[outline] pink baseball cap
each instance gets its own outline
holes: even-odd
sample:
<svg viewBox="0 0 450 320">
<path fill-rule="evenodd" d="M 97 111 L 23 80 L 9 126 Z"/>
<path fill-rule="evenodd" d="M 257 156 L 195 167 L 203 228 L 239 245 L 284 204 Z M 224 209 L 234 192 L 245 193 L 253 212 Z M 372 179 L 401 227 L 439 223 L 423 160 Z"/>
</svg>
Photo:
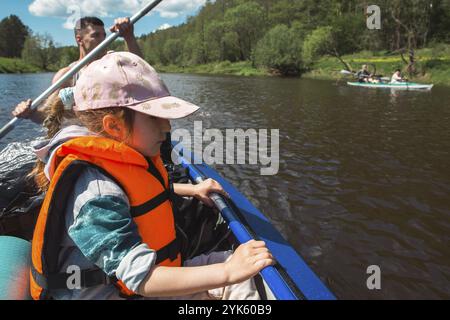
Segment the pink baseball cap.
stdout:
<svg viewBox="0 0 450 320">
<path fill-rule="evenodd" d="M 73 109 L 77 111 L 91 110 L 112 107 L 126 107 L 145 114 L 166 119 L 177 119 L 185 117 L 197 111 L 200 107 L 181 99 L 171 96 L 166 86 L 153 67 L 137 55 L 127 52 L 115 52 L 107 54 L 100 59 L 93 62 L 84 69 L 76 84 L 74 92 L 75 105 Z"/>
</svg>

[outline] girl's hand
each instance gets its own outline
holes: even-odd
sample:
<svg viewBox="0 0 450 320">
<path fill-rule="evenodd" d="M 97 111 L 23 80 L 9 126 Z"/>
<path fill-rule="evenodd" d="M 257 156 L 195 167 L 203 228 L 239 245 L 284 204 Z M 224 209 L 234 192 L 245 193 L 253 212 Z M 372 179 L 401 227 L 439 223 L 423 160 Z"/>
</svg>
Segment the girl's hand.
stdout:
<svg viewBox="0 0 450 320">
<path fill-rule="evenodd" d="M 210 178 L 194 186 L 194 196 L 201 201 L 207 205 L 211 207 L 215 205 L 214 204 L 213 201 L 209 198 L 209 194 L 212 193 L 218 193 L 223 195 L 227 197 L 230 197 L 218 182 Z"/>
<path fill-rule="evenodd" d="M 229 284 L 235 284 L 246 280 L 254 276 L 265 267 L 271 265 L 275 265 L 275 260 L 263 241 L 252 240 L 239 246 L 228 261 L 224 265 L 225 272 L 227 276 L 227 280 Z"/>
</svg>

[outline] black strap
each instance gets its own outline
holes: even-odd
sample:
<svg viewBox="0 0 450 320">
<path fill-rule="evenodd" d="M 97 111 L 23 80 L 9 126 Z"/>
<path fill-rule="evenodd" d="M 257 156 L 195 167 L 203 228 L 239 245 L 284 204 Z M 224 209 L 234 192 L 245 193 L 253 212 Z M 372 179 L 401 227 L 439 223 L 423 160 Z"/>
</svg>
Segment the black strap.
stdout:
<svg viewBox="0 0 450 320">
<path fill-rule="evenodd" d="M 154 164 L 151 159 L 146 158 L 148 163 L 148 167 L 147 171 L 157 179 L 160 183 L 164 189 L 160 194 L 144 203 L 138 206 L 132 206 L 130 210 L 132 217 L 135 218 L 144 214 L 154 209 L 166 201 L 171 199 L 171 194 L 173 191 L 173 186 L 169 181 L 169 188 L 166 187 L 164 180 L 160 173 Z"/>
<path fill-rule="evenodd" d="M 266 289 L 264 285 L 264 281 L 261 275 L 258 272 L 253 278 L 255 286 L 260 296 L 261 300 L 268 300 Z"/>
<path fill-rule="evenodd" d="M 146 158 L 146 159 L 148 163 L 148 167 L 147 171 L 151 174 L 160 182 L 164 189 L 167 189 L 165 182 L 159 171 L 156 167 L 151 159 Z"/>
<path fill-rule="evenodd" d="M 156 251 L 157 256 L 156 261 L 155 263 L 158 264 L 162 262 L 167 259 L 169 259 L 173 261 L 177 258 L 179 253 L 180 253 L 180 244 L 177 238 L 171 242 L 167 245 L 160 249 Z"/>
<path fill-rule="evenodd" d="M 31 272 L 34 280 L 39 286 L 45 290 L 49 290 L 68 289 L 67 282 L 73 274 L 69 273 L 60 273 L 44 276 L 41 274 L 32 266 L 31 268 Z M 105 285 L 114 284 L 118 281 L 116 278 L 107 276 L 107 274 L 102 270 L 98 268 L 90 269 L 80 270 L 80 286 L 82 289 L 85 288 L 92 287 L 100 285 Z"/>
<path fill-rule="evenodd" d="M 160 194 L 146 202 L 138 206 L 133 206 L 130 208 L 130 212 L 132 217 L 135 218 L 144 214 L 156 208 L 160 205 L 166 201 L 170 199 L 170 192 L 167 190 L 162 191 Z"/>
</svg>

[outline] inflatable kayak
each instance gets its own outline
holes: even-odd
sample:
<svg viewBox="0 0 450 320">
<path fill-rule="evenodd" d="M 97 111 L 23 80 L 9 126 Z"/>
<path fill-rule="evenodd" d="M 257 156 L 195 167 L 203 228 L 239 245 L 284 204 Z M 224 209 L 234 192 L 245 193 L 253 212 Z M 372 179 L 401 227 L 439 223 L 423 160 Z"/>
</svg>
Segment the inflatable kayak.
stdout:
<svg viewBox="0 0 450 320">
<path fill-rule="evenodd" d="M 242 194 L 236 188 L 213 169 L 204 163 L 198 164 L 191 159 L 191 154 L 185 155 L 182 148 L 176 146 L 173 150 L 173 154 L 184 169 L 189 179 L 194 183 L 208 178 L 212 178 L 219 182 L 230 195 L 230 199 L 212 197 L 225 223 L 227 233 L 232 235 L 226 238 L 221 235 L 222 247 L 228 250 L 252 239 L 263 240 L 272 253 L 278 263 L 274 266 L 267 267 L 261 271 L 257 283 L 258 289 L 263 299 L 296 300 L 302 299 L 321 300 L 334 300 L 335 297 L 295 250 L 283 237 L 263 214 Z M 0 239 L 0 299 L 29 299 L 29 275 L 31 243 L 27 241 L 16 237 L 2 235 Z"/>
<path fill-rule="evenodd" d="M 27 300 L 31 299 L 29 285 L 29 274 L 31 259 L 31 244 L 27 241 L 19 238 L 7 236 L 0 236 L 0 300 Z"/>
<path fill-rule="evenodd" d="M 239 244 L 244 243 L 252 239 L 263 240 L 277 261 L 276 265 L 262 270 L 261 275 L 268 293 L 268 298 L 286 300 L 306 299 L 311 300 L 334 300 L 335 297 L 289 243 L 283 237 L 263 214 L 242 194 L 229 182 L 206 164 L 194 164 L 196 163 L 189 152 L 183 153 L 182 146 L 174 146 L 174 152 L 178 157 L 179 162 L 188 170 L 192 181 L 197 182 L 209 178 L 214 179 L 220 183 L 230 196 L 231 201 L 224 199 L 218 206 L 223 217 L 227 222 Z"/>
<path fill-rule="evenodd" d="M 389 88 L 393 89 L 412 90 L 430 90 L 433 86 L 433 85 L 413 83 L 412 82 L 396 83 L 369 83 L 351 82 L 347 82 L 348 85 L 353 86 L 372 88 Z"/>
</svg>

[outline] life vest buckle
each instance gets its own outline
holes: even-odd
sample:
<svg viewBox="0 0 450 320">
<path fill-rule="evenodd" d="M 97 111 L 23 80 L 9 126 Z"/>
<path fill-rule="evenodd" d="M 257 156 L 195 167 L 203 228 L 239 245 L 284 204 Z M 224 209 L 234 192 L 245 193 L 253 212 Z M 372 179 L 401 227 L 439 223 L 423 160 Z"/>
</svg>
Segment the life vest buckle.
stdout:
<svg viewBox="0 0 450 320">
<path fill-rule="evenodd" d="M 107 285 L 114 284 L 118 281 L 117 278 L 108 276 L 102 269 L 98 268 L 91 268 L 93 269 L 89 269 L 83 270 L 81 272 L 81 287 L 83 288 L 87 288 L 99 285 Z"/>
</svg>

